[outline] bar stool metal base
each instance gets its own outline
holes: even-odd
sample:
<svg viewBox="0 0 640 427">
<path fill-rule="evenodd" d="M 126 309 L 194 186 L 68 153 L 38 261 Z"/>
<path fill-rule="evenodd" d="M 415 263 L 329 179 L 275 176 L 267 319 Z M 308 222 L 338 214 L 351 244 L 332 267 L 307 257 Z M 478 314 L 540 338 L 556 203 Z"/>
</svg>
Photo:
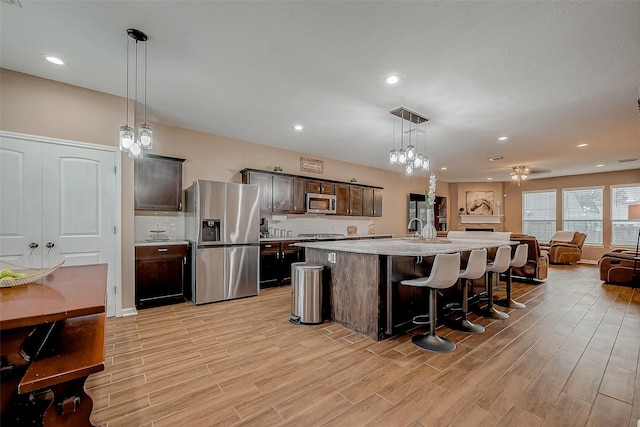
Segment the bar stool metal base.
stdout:
<svg viewBox="0 0 640 427">
<path fill-rule="evenodd" d="M 483 326 L 473 323 L 467 319 L 463 318 L 451 324 L 449 327 L 457 331 L 469 334 L 477 334 L 484 333 L 485 329 Z"/>
<path fill-rule="evenodd" d="M 499 311 L 492 307 L 488 307 L 482 310 L 481 310 L 480 314 L 484 317 L 502 320 L 508 319 L 509 315 L 506 313 Z"/>
<path fill-rule="evenodd" d="M 508 299 L 504 298 L 506 299 L 502 299 L 494 301 L 494 304 L 496 304 L 504 307 L 518 309 L 522 309 L 526 308 L 526 305 L 522 303 L 515 301 L 512 299 Z"/>
<path fill-rule="evenodd" d="M 421 335 L 417 335 L 412 338 L 412 342 L 417 346 L 425 350 L 438 353 L 446 353 L 453 352 L 456 347 L 455 343 L 445 338 L 440 337 L 436 335 L 426 334 Z"/>
</svg>

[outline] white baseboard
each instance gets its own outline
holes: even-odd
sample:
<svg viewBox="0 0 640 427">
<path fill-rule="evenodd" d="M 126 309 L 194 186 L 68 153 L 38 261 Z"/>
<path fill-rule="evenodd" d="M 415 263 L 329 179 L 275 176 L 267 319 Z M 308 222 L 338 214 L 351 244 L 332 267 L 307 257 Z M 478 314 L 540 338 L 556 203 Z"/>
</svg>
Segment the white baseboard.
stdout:
<svg viewBox="0 0 640 427">
<path fill-rule="evenodd" d="M 583 264 L 594 265 L 598 265 L 598 261 L 596 260 L 590 260 L 582 259 L 578 261 L 577 264 Z"/>
<path fill-rule="evenodd" d="M 137 315 L 138 313 L 136 308 L 134 307 L 130 307 L 132 308 L 126 308 L 121 310 L 121 315 L 122 317 L 129 316 Z"/>
</svg>

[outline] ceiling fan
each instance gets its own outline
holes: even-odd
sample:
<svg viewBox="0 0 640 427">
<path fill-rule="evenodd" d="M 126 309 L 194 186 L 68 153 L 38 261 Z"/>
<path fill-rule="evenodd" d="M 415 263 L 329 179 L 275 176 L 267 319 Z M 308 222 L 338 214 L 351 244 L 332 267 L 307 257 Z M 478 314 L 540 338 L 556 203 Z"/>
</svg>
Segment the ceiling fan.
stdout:
<svg viewBox="0 0 640 427">
<path fill-rule="evenodd" d="M 532 168 L 525 165 L 517 165 L 512 167 L 512 171 L 510 174 L 512 180 L 516 182 L 519 187 L 522 181 L 524 181 L 528 178 L 530 174 L 543 173 L 547 173 L 552 171 L 550 169 Z"/>
</svg>

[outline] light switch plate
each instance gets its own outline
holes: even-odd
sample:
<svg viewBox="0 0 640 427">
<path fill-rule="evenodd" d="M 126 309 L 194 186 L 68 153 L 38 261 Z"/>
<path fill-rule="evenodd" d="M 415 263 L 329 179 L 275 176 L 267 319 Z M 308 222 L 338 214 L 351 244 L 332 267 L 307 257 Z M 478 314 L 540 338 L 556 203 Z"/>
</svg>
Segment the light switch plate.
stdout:
<svg viewBox="0 0 640 427">
<path fill-rule="evenodd" d="M 335 263 L 336 261 L 336 253 L 334 252 L 329 252 L 328 255 L 328 261 L 331 263 Z"/>
</svg>

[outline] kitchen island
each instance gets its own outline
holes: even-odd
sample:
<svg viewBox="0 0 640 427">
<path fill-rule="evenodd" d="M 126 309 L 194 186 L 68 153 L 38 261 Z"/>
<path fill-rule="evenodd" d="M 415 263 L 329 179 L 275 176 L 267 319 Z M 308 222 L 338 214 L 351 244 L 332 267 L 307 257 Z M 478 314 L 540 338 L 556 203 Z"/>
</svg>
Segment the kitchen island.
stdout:
<svg viewBox="0 0 640 427">
<path fill-rule="evenodd" d="M 412 320 L 414 316 L 428 312 L 428 289 L 403 286 L 399 283 L 406 279 L 428 276 L 434 256 L 440 253 L 468 252 L 474 249 L 486 248 L 490 249 L 515 243 L 502 239 L 466 239 L 456 240 L 438 239 L 427 241 L 414 238 L 399 239 L 388 239 L 318 242 L 303 242 L 296 244 L 305 248 L 305 261 L 324 265 L 323 282 L 325 317 L 377 341 L 403 333 L 413 327 Z"/>
</svg>

